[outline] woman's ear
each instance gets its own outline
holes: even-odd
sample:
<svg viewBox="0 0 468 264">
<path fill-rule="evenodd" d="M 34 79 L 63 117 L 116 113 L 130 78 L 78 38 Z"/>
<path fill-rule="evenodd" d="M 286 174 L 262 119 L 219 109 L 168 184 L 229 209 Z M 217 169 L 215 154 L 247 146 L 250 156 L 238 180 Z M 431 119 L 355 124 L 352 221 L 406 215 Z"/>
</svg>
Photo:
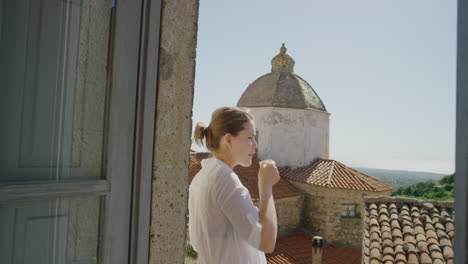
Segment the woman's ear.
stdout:
<svg viewBox="0 0 468 264">
<path fill-rule="evenodd" d="M 232 135 L 229 133 L 227 133 L 224 137 L 224 139 L 226 146 L 230 147 L 228 148 L 232 147 Z"/>
</svg>

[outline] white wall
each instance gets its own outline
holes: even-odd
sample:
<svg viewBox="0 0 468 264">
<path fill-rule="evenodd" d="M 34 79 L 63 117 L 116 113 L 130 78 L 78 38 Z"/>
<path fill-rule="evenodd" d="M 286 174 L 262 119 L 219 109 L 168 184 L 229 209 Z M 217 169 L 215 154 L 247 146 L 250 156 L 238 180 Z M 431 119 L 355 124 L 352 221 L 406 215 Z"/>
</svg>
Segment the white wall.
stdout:
<svg viewBox="0 0 468 264">
<path fill-rule="evenodd" d="M 251 107 L 251 112 L 255 118 L 256 129 L 259 131 L 258 150 L 258 157 L 261 159 L 271 159 L 275 160 L 278 166 L 282 167 L 286 166 L 291 167 L 302 167 L 310 164 L 320 158 L 329 159 L 329 113 L 310 109 L 300 109 L 269 107 Z"/>
</svg>

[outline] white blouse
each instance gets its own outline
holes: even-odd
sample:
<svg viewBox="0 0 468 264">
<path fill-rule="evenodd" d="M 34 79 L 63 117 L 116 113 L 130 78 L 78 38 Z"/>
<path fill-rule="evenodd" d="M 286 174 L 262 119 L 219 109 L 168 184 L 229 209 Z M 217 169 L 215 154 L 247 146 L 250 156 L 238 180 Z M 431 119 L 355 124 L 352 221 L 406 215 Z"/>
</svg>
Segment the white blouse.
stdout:
<svg viewBox="0 0 468 264">
<path fill-rule="evenodd" d="M 190 242 L 194 250 L 198 252 L 198 264 L 266 264 L 265 253 L 259 250 L 261 231 L 262 227 L 259 222 L 259 214 L 251 199 L 248 189 L 243 186 L 235 172 L 219 159 L 212 157 L 201 161 L 202 168 L 194 178 L 189 188 L 189 230 Z"/>
</svg>

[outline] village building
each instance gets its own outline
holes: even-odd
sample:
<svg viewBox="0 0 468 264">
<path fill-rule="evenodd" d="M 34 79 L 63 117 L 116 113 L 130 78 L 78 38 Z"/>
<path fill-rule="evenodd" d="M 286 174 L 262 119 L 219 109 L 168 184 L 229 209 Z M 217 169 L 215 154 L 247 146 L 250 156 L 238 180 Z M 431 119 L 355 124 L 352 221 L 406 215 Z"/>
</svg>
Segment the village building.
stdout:
<svg viewBox="0 0 468 264">
<path fill-rule="evenodd" d="M 247 168 L 239 166 L 234 168 L 242 183 L 248 188 L 254 203 L 258 202 L 258 188 L 257 184 L 258 160 L 271 159 L 275 160 L 280 172 L 281 180 L 273 189 L 278 219 L 278 235 L 289 239 L 279 239 L 278 248 L 282 248 L 282 252 L 294 252 L 295 243 L 282 244 L 282 241 L 300 240 L 308 236 L 311 244 L 312 235 L 322 236 L 327 242 L 329 253 L 324 253 L 324 258 L 332 256 L 331 251 L 339 249 L 347 249 L 351 252 L 360 253 L 362 243 L 362 218 L 364 207 L 364 196 L 389 195 L 392 187 L 377 179 L 355 170 L 335 160 L 329 159 L 329 115 L 323 102 L 313 88 L 302 78 L 293 72 L 295 61 L 286 52 L 286 48 L 283 44 L 278 55 L 273 58 L 271 72 L 260 77 L 251 84 L 242 95 L 237 105 L 241 107 L 248 107 L 254 116 L 257 131 L 258 155 L 251 166 Z M 209 152 L 192 152 L 190 163 L 190 181 L 201 168 L 200 161 L 210 156 Z M 353 261 L 361 262 L 360 254 Z M 268 258 L 270 263 L 279 263 L 270 261 L 273 257 L 270 253 Z M 301 262 L 280 262 L 284 263 L 303 263 Z M 310 263 L 309 257 L 305 263 Z"/>
<path fill-rule="evenodd" d="M 294 73 L 295 60 L 286 54 L 287 49 L 283 44 L 278 55 L 271 60 L 271 72 L 260 77 L 250 84 L 239 99 L 237 106 L 249 108 L 254 116 L 258 137 L 258 155 L 260 159 L 274 159 L 279 167 L 302 167 L 310 165 L 320 158 L 329 159 L 329 115 L 324 104 L 312 87 L 302 78 Z"/>
<path fill-rule="evenodd" d="M 302 219 L 303 227 L 314 234 L 318 234 L 334 244 L 357 249 L 361 249 L 362 227 L 362 216 L 364 201 L 364 197 L 368 195 L 390 195 L 391 186 L 365 174 L 348 167 L 337 161 L 320 159 L 311 166 L 299 169 L 280 168 L 279 170 L 282 177 L 305 193 L 305 197 Z"/>
<path fill-rule="evenodd" d="M 348 167 L 340 162 L 329 159 L 329 125 L 330 115 L 327 111 L 324 103 L 309 83 L 294 72 L 295 60 L 286 53 L 287 49 L 283 43 L 278 55 L 271 60 L 271 72 L 260 77 L 251 84 L 247 88 L 240 98 L 237 105 L 241 107 L 248 107 L 254 116 L 258 135 L 258 156 L 260 160 L 267 159 L 274 159 L 280 169 L 281 176 L 306 194 L 305 198 L 302 223 L 311 231 L 322 236 L 326 239 L 335 243 L 359 249 L 361 245 L 361 214 L 363 207 L 363 197 L 367 195 L 389 195 L 393 187 L 376 179 Z"/>
</svg>

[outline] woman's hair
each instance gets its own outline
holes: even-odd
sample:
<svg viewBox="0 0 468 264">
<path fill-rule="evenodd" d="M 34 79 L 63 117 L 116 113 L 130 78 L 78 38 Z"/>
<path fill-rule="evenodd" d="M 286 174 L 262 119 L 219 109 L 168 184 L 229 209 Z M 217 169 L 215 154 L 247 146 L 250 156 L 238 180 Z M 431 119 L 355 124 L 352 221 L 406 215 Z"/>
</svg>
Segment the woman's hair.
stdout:
<svg viewBox="0 0 468 264">
<path fill-rule="evenodd" d="M 197 144 L 203 145 L 203 139 L 205 139 L 205 143 L 207 148 L 211 151 L 217 151 L 220 146 L 220 141 L 223 136 L 228 133 L 236 137 L 240 131 L 244 129 L 244 124 L 249 121 L 254 119 L 248 108 L 232 107 L 221 107 L 214 111 L 212 115 L 211 122 L 207 128 L 203 123 L 197 123 L 194 133 L 194 139 Z"/>
</svg>

